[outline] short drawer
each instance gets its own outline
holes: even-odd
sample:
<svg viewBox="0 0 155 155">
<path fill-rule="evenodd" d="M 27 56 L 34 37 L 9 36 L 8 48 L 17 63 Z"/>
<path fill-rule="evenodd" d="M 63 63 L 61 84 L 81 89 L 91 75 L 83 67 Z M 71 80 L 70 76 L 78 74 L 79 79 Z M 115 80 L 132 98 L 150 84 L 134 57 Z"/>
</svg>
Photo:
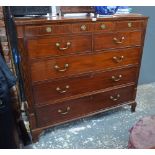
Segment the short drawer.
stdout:
<svg viewBox="0 0 155 155">
<path fill-rule="evenodd" d="M 92 23 L 82 23 L 78 24 L 72 24 L 72 29 L 73 33 L 80 33 L 89 32 L 93 32 L 94 30 L 94 24 Z"/>
<path fill-rule="evenodd" d="M 49 25 L 33 26 L 26 26 L 25 29 L 25 35 L 28 36 L 32 36 L 45 35 L 49 35 L 64 34 L 68 34 L 72 32 L 71 28 L 71 24 L 65 24 L 61 25 L 61 24 L 59 25 Z"/>
<path fill-rule="evenodd" d="M 121 30 L 141 30 L 143 25 L 143 21 L 117 21 L 116 24 L 116 30 L 120 31 Z"/>
<path fill-rule="evenodd" d="M 96 25 L 95 26 L 94 31 L 97 32 L 102 32 L 111 31 L 115 29 L 115 22 L 98 22 L 94 24 Z"/>
<path fill-rule="evenodd" d="M 99 111 L 104 110 L 107 108 L 111 108 L 134 100 L 133 94 L 134 92 L 134 86 L 127 86 L 129 87 L 125 87 L 105 92 L 101 92 L 101 93 L 90 96 L 84 97 L 78 99 L 70 100 L 65 102 L 61 102 L 56 104 L 53 104 L 39 108 L 36 109 L 37 118 L 39 127 L 45 126 L 48 125 L 53 125 L 59 123 L 82 117 Z"/>
<path fill-rule="evenodd" d="M 129 48 L 127 49 L 122 49 L 111 51 L 93 54 L 69 56 L 59 58 L 55 59 L 50 59 L 39 61 L 33 62 L 31 65 L 31 73 L 32 81 L 34 82 L 64 77 L 83 73 L 86 73 L 98 70 L 102 70 L 126 66 L 131 65 L 139 64 L 140 48 Z"/>
<path fill-rule="evenodd" d="M 46 82 L 41 84 L 38 84 L 33 87 L 34 97 L 36 106 L 40 106 L 46 104 L 57 101 L 57 102 L 62 99 L 73 96 L 91 92 L 119 85 L 134 82 L 136 81 L 137 74 L 138 68 L 136 67 L 128 67 L 130 68 L 126 68 L 109 71 L 96 73 L 91 73 L 86 75 L 82 75 L 78 77 L 71 78 L 58 80 L 50 82 Z"/>
<path fill-rule="evenodd" d="M 93 63 L 92 54 L 87 54 L 89 55 L 79 55 L 67 56 L 58 58 L 42 60 L 34 62 L 31 65 L 31 69 L 32 81 L 34 82 L 41 81 L 58 78 L 66 77 L 80 73 L 83 73 L 92 71 Z"/>
<path fill-rule="evenodd" d="M 91 35 L 77 35 L 75 36 L 70 36 L 62 37 L 64 36 L 58 37 L 49 37 L 39 38 L 35 39 L 35 38 L 27 40 L 27 44 L 29 57 L 31 59 L 47 57 L 53 56 L 66 55 L 73 53 L 78 53 L 91 52 L 92 50 Z"/>
<path fill-rule="evenodd" d="M 124 32 L 108 33 L 103 33 L 94 35 L 94 50 L 97 51 L 113 48 L 129 47 L 134 46 L 139 46 L 141 45 L 142 37 L 142 32 L 140 31 L 126 31 L 128 32 Z"/>
</svg>

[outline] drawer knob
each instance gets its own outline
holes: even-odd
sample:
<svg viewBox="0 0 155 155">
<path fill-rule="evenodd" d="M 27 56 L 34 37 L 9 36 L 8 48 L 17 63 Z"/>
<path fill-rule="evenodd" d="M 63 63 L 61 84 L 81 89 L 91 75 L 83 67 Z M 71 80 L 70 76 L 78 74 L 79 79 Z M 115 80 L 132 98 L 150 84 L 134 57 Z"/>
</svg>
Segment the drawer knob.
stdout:
<svg viewBox="0 0 155 155">
<path fill-rule="evenodd" d="M 52 28 L 50 27 L 46 27 L 46 32 L 50 33 L 51 31 L 52 33 Z"/>
<path fill-rule="evenodd" d="M 60 72 L 64 72 L 68 69 L 69 65 L 70 64 L 65 64 L 63 69 L 60 69 L 62 68 L 57 65 L 54 66 L 55 70 L 56 70 Z"/>
<path fill-rule="evenodd" d="M 124 56 L 116 57 L 117 56 L 113 57 L 113 60 L 117 63 L 121 62 L 122 60 L 123 62 Z"/>
<path fill-rule="evenodd" d="M 58 109 L 58 113 L 62 114 L 60 115 L 64 115 L 68 114 L 71 108 L 68 106 L 64 112 L 62 109 Z"/>
<path fill-rule="evenodd" d="M 125 39 L 125 37 L 121 37 L 121 39 L 117 39 L 115 36 L 113 39 L 116 44 L 122 44 L 124 39 Z"/>
<path fill-rule="evenodd" d="M 118 94 L 114 97 L 115 96 L 110 96 L 110 99 L 114 101 L 116 101 L 120 98 L 120 94 Z"/>
<path fill-rule="evenodd" d="M 56 92 L 57 91 L 60 93 L 66 93 L 67 91 L 70 87 L 69 85 L 66 85 L 64 90 L 63 90 L 59 87 L 56 88 Z"/>
<path fill-rule="evenodd" d="M 85 31 L 87 29 L 86 25 L 82 25 L 81 28 L 82 31 Z"/>
<path fill-rule="evenodd" d="M 106 26 L 105 24 L 101 24 L 100 28 L 103 30 L 107 27 Z"/>
<path fill-rule="evenodd" d="M 61 44 L 57 42 L 56 45 L 57 48 L 62 51 L 68 49 L 70 47 L 71 43 L 72 42 L 67 42 L 66 45 L 66 47 L 61 47 L 60 48 Z"/>
<path fill-rule="evenodd" d="M 130 21 L 128 24 L 129 29 L 130 28 L 132 27 L 132 23 Z"/>
<path fill-rule="evenodd" d="M 110 77 L 112 78 L 112 80 L 116 82 L 121 80 L 122 76 L 123 75 L 121 75 L 117 76 L 118 77 L 114 76 Z"/>
</svg>

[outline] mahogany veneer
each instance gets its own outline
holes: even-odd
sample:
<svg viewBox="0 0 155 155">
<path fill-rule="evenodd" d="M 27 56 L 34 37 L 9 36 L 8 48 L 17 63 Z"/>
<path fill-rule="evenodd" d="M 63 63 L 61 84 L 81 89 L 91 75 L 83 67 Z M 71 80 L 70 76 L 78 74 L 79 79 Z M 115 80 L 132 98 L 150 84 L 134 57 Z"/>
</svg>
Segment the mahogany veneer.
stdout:
<svg viewBox="0 0 155 155">
<path fill-rule="evenodd" d="M 25 94 L 27 98 L 30 125 L 33 141 L 37 140 L 38 136 L 42 131 L 43 129 L 66 122 L 101 112 L 117 107 L 129 104 L 132 111 L 135 111 L 136 104 L 135 99 L 140 66 L 148 17 L 137 14 L 130 14 L 128 15 L 117 15 L 106 18 L 99 18 L 95 21 L 92 21 L 91 17 L 77 17 L 67 18 L 63 17 L 49 18 L 15 18 L 14 21 L 17 30 L 18 46 L 21 58 L 21 70 L 24 82 Z"/>
</svg>

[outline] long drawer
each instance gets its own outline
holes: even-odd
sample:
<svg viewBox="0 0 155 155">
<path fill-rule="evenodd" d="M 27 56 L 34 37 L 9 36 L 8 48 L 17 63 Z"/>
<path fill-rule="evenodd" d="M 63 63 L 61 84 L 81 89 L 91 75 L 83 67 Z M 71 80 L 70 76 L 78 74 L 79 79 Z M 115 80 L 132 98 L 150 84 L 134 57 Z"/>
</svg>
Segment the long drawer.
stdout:
<svg viewBox="0 0 155 155">
<path fill-rule="evenodd" d="M 51 103 L 52 102 L 59 102 L 59 100 L 64 99 L 67 97 L 71 97 L 72 96 L 99 90 L 128 83 L 135 82 L 135 81 L 137 77 L 137 67 L 128 67 L 130 68 L 126 68 L 109 71 L 106 72 L 92 73 L 78 77 L 71 78 L 58 80 L 50 82 L 46 82 L 41 84 L 38 84 L 33 87 L 33 92 L 36 106 L 40 106 Z"/>
<path fill-rule="evenodd" d="M 116 68 L 120 66 L 126 66 L 132 64 L 138 64 L 139 60 L 140 48 L 130 48 L 126 49 L 120 49 L 101 53 L 73 56 L 69 56 L 53 59 L 49 59 L 33 62 L 31 66 L 31 77 L 33 82 L 40 81 L 57 78 L 74 75 L 98 70 L 102 70 L 110 68 Z"/>
<path fill-rule="evenodd" d="M 105 33 L 95 34 L 94 37 L 94 50 L 97 51 L 113 48 L 132 47 L 130 46 L 139 46 L 141 45 L 142 37 L 142 32 L 140 31 L 128 31 L 124 32 L 120 32 L 110 33 Z"/>
<path fill-rule="evenodd" d="M 33 38 L 27 40 L 27 45 L 29 57 L 31 59 L 46 57 L 54 56 L 65 55 L 73 53 L 78 53 L 91 52 L 92 50 L 92 42 L 91 35 L 77 35 L 75 36 L 71 36 L 51 37 Z"/>
<path fill-rule="evenodd" d="M 114 107 L 118 105 L 123 104 L 127 102 L 135 100 L 134 99 L 134 86 L 132 85 L 133 86 L 123 87 L 118 89 L 114 89 L 110 91 L 104 92 L 99 93 L 92 96 L 83 97 L 75 100 L 71 100 L 66 102 L 56 103 L 58 104 L 53 104 L 39 108 L 36 109 L 37 119 L 39 120 L 38 122 L 38 126 L 40 127 L 48 125 L 53 125 L 57 123 L 63 122 L 69 120 L 81 117 L 89 114 L 92 113 L 103 110 L 107 108 Z"/>
</svg>

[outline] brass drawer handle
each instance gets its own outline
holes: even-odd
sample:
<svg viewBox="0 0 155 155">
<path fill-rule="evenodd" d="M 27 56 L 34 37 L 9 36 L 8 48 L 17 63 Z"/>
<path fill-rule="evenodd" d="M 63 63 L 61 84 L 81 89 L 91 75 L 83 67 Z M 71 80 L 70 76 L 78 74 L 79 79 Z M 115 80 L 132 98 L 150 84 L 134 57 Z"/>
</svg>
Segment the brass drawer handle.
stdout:
<svg viewBox="0 0 155 155">
<path fill-rule="evenodd" d="M 87 29 L 86 25 L 82 25 L 81 28 L 81 30 L 85 31 Z"/>
<path fill-rule="evenodd" d="M 56 88 L 56 92 L 57 91 L 60 93 L 66 93 L 67 91 L 70 87 L 71 86 L 67 85 L 65 86 L 65 90 L 63 90 L 59 87 Z"/>
<path fill-rule="evenodd" d="M 116 44 L 122 44 L 124 39 L 125 39 L 125 37 L 121 37 L 121 39 L 120 40 L 115 37 L 113 39 Z"/>
<path fill-rule="evenodd" d="M 132 27 L 132 23 L 130 21 L 128 24 L 129 29 L 130 28 Z"/>
<path fill-rule="evenodd" d="M 46 32 L 50 33 L 51 31 L 52 33 L 52 28 L 50 27 L 46 27 Z"/>
<path fill-rule="evenodd" d="M 70 64 L 65 64 L 63 69 L 60 69 L 62 68 L 57 65 L 54 66 L 55 70 L 56 70 L 60 72 L 64 72 L 68 69 L 69 65 Z"/>
<path fill-rule="evenodd" d="M 123 62 L 124 56 L 119 56 L 121 57 L 113 57 L 113 60 L 117 63 L 121 62 L 122 60 Z"/>
<path fill-rule="evenodd" d="M 69 48 L 71 44 L 71 42 L 67 42 L 66 45 L 66 47 L 59 47 L 61 46 L 60 43 L 59 44 L 57 41 L 56 46 L 59 50 L 63 51 Z"/>
<path fill-rule="evenodd" d="M 114 101 L 116 101 L 120 98 L 120 94 L 118 94 L 114 97 L 115 96 L 110 96 L 110 99 Z"/>
<path fill-rule="evenodd" d="M 100 28 L 103 30 L 106 29 L 106 25 L 105 24 L 101 24 Z"/>
<path fill-rule="evenodd" d="M 68 114 L 71 108 L 68 106 L 65 111 L 64 111 L 60 109 L 58 109 L 58 113 L 63 114 L 61 115 L 65 115 Z"/>
<path fill-rule="evenodd" d="M 117 76 L 119 77 L 113 76 L 111 77 L 113 81 L 115 81 L 116 82 L 121 80 L 122 76 L 122 75 Z"/>
</svg>

